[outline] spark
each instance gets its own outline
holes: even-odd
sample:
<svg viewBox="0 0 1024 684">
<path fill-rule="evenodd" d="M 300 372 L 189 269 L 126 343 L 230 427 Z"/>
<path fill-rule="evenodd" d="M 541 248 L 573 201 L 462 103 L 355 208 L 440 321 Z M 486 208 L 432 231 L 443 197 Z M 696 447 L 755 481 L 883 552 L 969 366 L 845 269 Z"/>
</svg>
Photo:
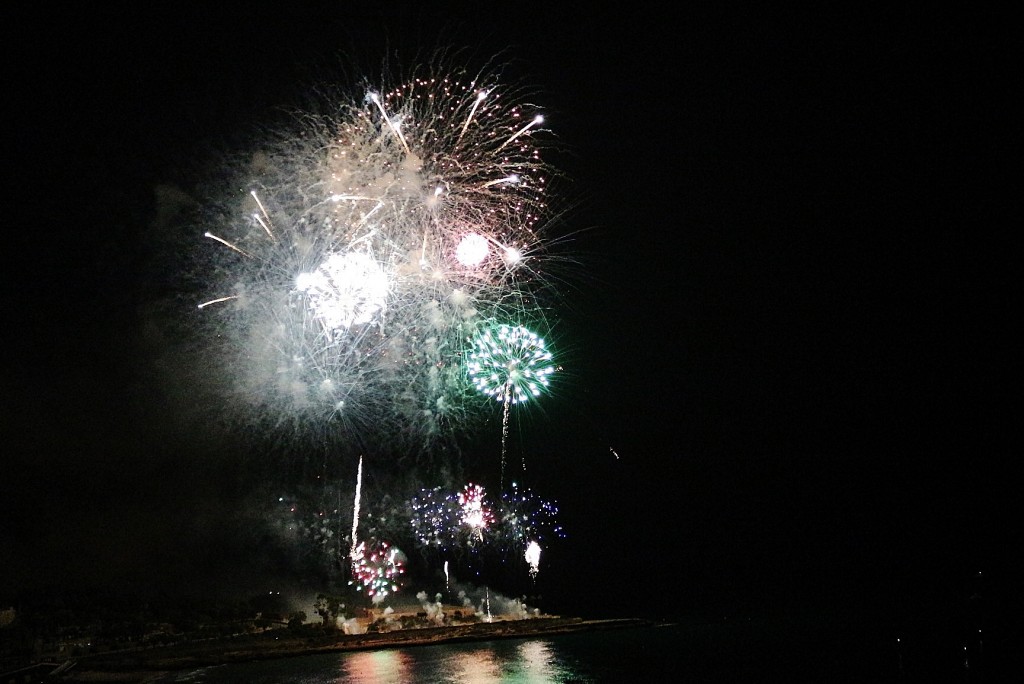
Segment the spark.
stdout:
<svg viewBox="0 0 1024 684">
<path fill-rule="evenodd" d="M 507 184 L 516 184 L 520 182 L 520 178 L 515 174 L 502 178 L 489 181 L 483 184 L 482 188 L 487 188 L 498 185 Z"/>
<path fill-rule="evenodd" d="M 369 99 L 377 106 L 387 124 L 399 139 L 405 149 L 406 153 L 411 154 L 411 151 L 400 129 L 392 120 L 388 115 L 381 103 L 379 95 L 375 91 L 368 94 Z"/>
<path fill-rule="evenodd" d="M 464 123 L 456 142 L 460 142 L 474 116 L 480 104 L 487 96 L 488 92 L 484 90 L 479 91 L 470 111 Z"/>
<path fill-rule="evenodd" d="M 237 294 L 232 296 L 227 296 L 221 297 L 201 303 L 197 306 L 200 310 L 210 305 L 227 301 L 237 299 Z"/>
<path fill-rule="evenodd" d="M 266 223 L 259 215 L 255 214 L 253 216 L 264 229 L 268 236 L 273 240 L 276 240 L 268 222 L 271 221 L 270 217 L 255 190 L 250 190 L 251 195 L 257 203 L 264 217 L 266 217 Z"/>
<path fill-rule="evenodd" d="M 537 115 L 533 120 L 524 126 L 514 134 L 498 148 L 499 151 L 504 148 L 525 133 L 535 126 L 538 125 L 544 121 L 544 117 L 541 115 Z"/>
<path fill-rule="evenodd" d="M 212 239 L 226 246 L 236 252 L 250 259 L 254 258 L 252 255 L 226 240 L 215 235 L 208 231 L 204 233 L 205 237 Z"/>
</svg>

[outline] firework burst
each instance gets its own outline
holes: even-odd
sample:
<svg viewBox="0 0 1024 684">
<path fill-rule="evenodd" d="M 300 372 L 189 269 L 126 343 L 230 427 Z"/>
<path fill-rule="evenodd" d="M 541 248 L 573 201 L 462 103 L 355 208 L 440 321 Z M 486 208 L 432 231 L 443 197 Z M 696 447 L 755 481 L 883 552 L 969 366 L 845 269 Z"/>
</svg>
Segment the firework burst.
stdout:
<svg viewBox="0 0 1024 684">
<path fill-rule="evenodd" d="M 475 338 L 472 351 L 469 356 L 468 369 L 475 386 L 480 392 L 501 402 L 515 404 L 540 395 L 549 384 L 549 377 L 554 371 L 551 353 L 546 349 L 544 340 L 524 327 L 502 324 L 485 330 Z"/>
<path fill-rule="evenodd" d="M 558 518 L 558 508 L 555 502 L 544 499 L 528 488 L 523 488 L 513 482 L 510 489 L 503 493 L 495 505 L 488 501 L 485 488 L 471 482 L 456 492 L 439 487 L 421 489 L 411 500 L 407 510 L 414 543 L 424 554 L 424 558 L 432 557 L 435 561 L 446 555 L 452 555 L 457 563 L 470 563 L 459 567 L 472 571 L 472 563 L 488 558 L 497 559 L 497 567 L 512 568 L 516 558 L 526 559 L 531 577 L 536 578 L 542 546 L 546 548 L 566 536 Z M 448 563 L 444 560 L 446 578 Z"/>
<path fill-rule="evenodd" d="M 565 536 L 564 530 L 558 520 L 558 506 L 555 502 L 544 499 L 528 488 L 521 488 L 514 481 L 509 490 L 502 493 L 499 517 L 500 536 L 508 546 L 514 549 L 521 550 L 532 541 L 545 544 Z"/>
<path fill-rule="evenodd" d="M 364 590 L 375 604 L 384 600 L 387 595 L 398 592 L 400 585 L 400 577 L 405 571 L 405 556 L 400 550 L 384 541 L 370 541 L 369 545 L 361 541 L 352 554 L 353 579 L 349 582 L 359 590 Z"/>
<path fill-rule="evenodd" d="M 442 551 L 453 548 L 456 542 L 456 532 L 461 514 L 460 508 L 454 496 L 445 492 L 439 486 L 431 489 L 423 489 L 411 501 L 411 518 L 410 522 L 414 538 L 421 548 Z"/>
<path fill-rule="evenodd" d="M 539 567 L 541 552 L 541 546 L 535 541 L 530 541 L 524 553 L 524 558 L 529 565 L 531 578 L 535 579 L 539 571 Z"/>
<path fill-rule="evenodd" d="M 471 545 L 483 541 L 485 532 L 494 521 L 493 513 L 486 501 L 484 487 L 470 483 L 466 485 L 458 497 L 458 501 L 460 508 L 460 520 L 462 535 Z"/>
<path fill-rule="evenodd" d="M 501 324 L 494 327 L 486 327 L 473 339 L 472 350 L 468 356 L 467 368 L 474 385 L 479 392 L 502 403 L 501 485 L 503 486 L 511 405 L 520 403 L 537 396 L 549 385 L 549 378 L 555 369 L 552 363 L 552 355 L 546 348 L 544 340 L 524 327 Z"/>
<path fill-rule="evenodd" d="M 236 162 L 232 186 L 245 189 L 213 203 L 215 229 L 204 232 L 215 248 L 210 297 L 200 304 L 212 325 L 236 380 L 234 390 L 247 410 L 294 422 L 295 430 L 314 430 L 404 447 L 426 447 L 468 425 L 472 406 L 465 368 L 466 341 L 483 321 L 503 318 L 536 303 L 537 267 L 545 246 L 540 230 L 549 214 L 546 196 L 553 170 L 540 158 L 545 142 L 542 114 L 494 74 L 439 70 L 434 75 L 414 77 L 387 88 L 368 88 L 355 97 L 333 98 L 294 116 L 292 128 L 269 133 L 261 150 Z M 503 384 L 517 398 L 547 379 L 535 358 L 528 377 Z"/>
</svg>

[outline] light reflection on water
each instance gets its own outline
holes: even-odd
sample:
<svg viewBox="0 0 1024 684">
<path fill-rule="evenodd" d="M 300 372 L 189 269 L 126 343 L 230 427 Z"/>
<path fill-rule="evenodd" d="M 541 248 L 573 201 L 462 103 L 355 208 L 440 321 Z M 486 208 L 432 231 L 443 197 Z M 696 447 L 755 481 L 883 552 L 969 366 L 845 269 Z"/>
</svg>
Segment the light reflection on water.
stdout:
<svg viewBox="0 0 1024 684">
<path fill-rule="evenodd" d="M 549 638 L 438 645 L 399 649 L 315 655 L 206 668 L 171 675 L 160 681 L 170 684 L 423 684 L 489 684 L 494 683 L 555 684 L 592 681 Z"/>
<path fill-rule="evenodd" d="M 412 659 L 406 652 L 395 650 L 357 652 L 344 656 L 341 664 L 342 678 L 338 681 L 357 683 L 402 684 L 413 680 L 411 673 Z"/>
<path fill-rule="evenodd" d="M 405 684 L 409 682 L 445 682 L 473 684 L 488 684 L 506 682 L 554 684 L 571 680 L 580 681 L 579 677 L 557 662 L 550 642 L 543 640 L 529 640 L 521 642 L 494 642 L 453 647 L 432 651 L 425 649 L 412 653 L 405 651 L 382 651 L 355 653 L 342 656 L 341 668 L 342 676 L 337 683 L 366 684 Z"/>
<path fill-rule="evenodd" d="M 478 683 L 482 683 L 500 681 L 501 668 L 492 649 L 488 648 L 482 648 L 456 655 L 452 660 L 451 665 L 452 674 L 455 680 Z"/>
</svg>

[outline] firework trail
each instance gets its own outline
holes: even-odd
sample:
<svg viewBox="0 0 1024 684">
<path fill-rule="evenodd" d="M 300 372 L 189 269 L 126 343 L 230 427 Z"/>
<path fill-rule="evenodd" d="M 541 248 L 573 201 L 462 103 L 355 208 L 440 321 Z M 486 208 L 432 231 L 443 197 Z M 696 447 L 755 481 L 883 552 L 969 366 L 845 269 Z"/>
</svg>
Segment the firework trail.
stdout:
<svg viewBox="0 0 1024 684">
<path fill-rule="evenodd" d="M 355 562 L 354 554 L 358 545 L 357 535 L 357 531 L 360 509 L 362 482 L 362 458 L 360 455 L 357 472 L 356 486 L 353 509 L 353 515 L 351 537 L 351 547 L 352 561 Z"/>
<path fill-rule="evenodd" d="M 545 195 L 554 171 L 540 159 L 546 138 L 539 109 L 522 99 L 523 90 L 503 85 L 495 72 L 471 74 L 434 67 L 432 71 L 389 87 L 368 88 L 355 97 L 329 99 L 319 108 L 294 114 L 294 128 L 268 133 L 261 150 L 235 162 L 232 186 L 243 190 L 212 202 L 211 229 L 203 233 L 213 246 L 209 297 L 200 303 L 235 379 L 232 390 L 247 413 L 271 417 L 270 425 L 291 424 L 295 431 L 319 432 L 322 437 L 423 450 L 467 427 L 477 407 L 464 363 L 470 346 L 493 321 L 542 318 L 536 292 L 547 287 L 538 274 L 546 243 L 539 230 L 550 213 Z M 526 387 L 526 381 L 507 379 L 499 401 Z"/>
</svg>

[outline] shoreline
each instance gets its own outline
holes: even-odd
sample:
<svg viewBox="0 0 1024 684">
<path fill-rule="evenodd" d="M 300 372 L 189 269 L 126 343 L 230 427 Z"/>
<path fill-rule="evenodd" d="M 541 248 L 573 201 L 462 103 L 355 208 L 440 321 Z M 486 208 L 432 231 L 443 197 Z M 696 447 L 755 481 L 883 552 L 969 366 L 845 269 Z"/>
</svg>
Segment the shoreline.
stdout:
<svg viewBox="0 0 1024 684">
<path fill-rule="evenodd" d="M 175 671 L 252 661 L 284 658 L 324 653 L 399 648 L 459 642 L 530 637 L 607 629 L 654 626 L 662 624 L 654 620 L 637 618 L 591 619 L 546 616 L 512 620 L 497 620 L 487 623 L 460 624 L 432 627 L 419 627 L 358 634 L 334 633 L 272 636 L 274 631 L 254 637 L 240 637 L 203 644 L 184 644 L 138 651 L 81 656 L 63 677 L 64 681 L 98 684 L 119 682 L 132 683 L 152 682 Z"/>
</svg>

